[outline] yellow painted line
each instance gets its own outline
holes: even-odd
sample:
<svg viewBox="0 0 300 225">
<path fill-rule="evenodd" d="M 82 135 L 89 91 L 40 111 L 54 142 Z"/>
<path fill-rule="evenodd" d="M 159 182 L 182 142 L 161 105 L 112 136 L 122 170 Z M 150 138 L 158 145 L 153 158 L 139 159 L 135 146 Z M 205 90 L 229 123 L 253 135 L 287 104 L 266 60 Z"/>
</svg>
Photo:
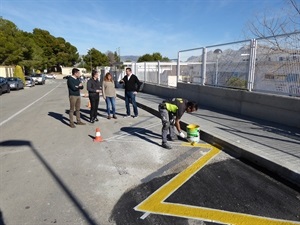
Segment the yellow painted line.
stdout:
<svg viewBox="0 0 300 225">
<path fill-rule="evenodd" d="M 225 224 L 240 225 L 296 225 L 300 224 L 300 222 L 283 220 L 276 219 L 264 217 L 255 216 L 247 214 L 225 211 L 214 209 L 202 207 L 196 207 L 185 205 L 170 203 L 163 203 L 165 202 L 157 204 L 149 209 L 142 210 L 136 209 L 139 211 L 147 211 L 147 213 L 159 214 L 164 215 L 174 216 L 200 220 Z"/>
<path fill-rule="evenodd" d="M 210 160 L 220 152 L 221 151 L 215 148 L 211 148 L 213 149 L 211 150 L 194 163 L 186 169 L 173 178 L 168 182 L 156 191 L 148 198 L 137 206 L 135 208 L 136 210 L 143 211 L 147 211 L 147 209 L 151 208 L 162 202 L 167 198 L 181 186 L 189 179 L 198 171 Z"/>
<path fill-rule="evenodd" d="M 217 222 L 226 224 L 247 225 L 295 225 L 300 224 L 300 222 L 283 220 L 276 219 L 264 217 L 255 216 L 247 214 L 232 212 L 221 210 L 202 207 L 198 207 L 194 206 L 163 202 L 165 200 L 196 173 L 201 169 L 213 158 L 220 153 L 220 150 L 210 145 L 211 150 L 200 158 L 186 169 L 173 178 L 168 182 L 156 191 L 144 201 L 134 208 L 135 210 L 150 213 L 173 216 L 196 219 L 200 219 L 200 220 Z"/>
<path fill-rule="evenodd" d="M 212 147 L 212 145 L 205 143 L 190 143 L 184 142 L 180 145 L 182 146 L 191 147 L 198 147 L 202 148 L 211 149 Z"/>
</svg>

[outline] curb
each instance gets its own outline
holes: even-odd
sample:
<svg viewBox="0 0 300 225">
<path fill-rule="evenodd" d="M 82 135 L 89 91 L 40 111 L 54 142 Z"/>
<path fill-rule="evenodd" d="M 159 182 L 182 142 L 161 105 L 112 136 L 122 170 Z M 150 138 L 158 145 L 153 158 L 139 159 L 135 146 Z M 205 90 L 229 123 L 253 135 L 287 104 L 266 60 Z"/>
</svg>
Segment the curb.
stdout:
<svg viewBox="0 0 300 225">
<path fill-rule="evenodd" d="M 215 136 L 203 130 L 200 130 L 200 139 L 216 147 L 238 159 L 246 162 L 256 166 L 268 173 L 273 177 L 279 180 L 285 182 L 289 186 L 299 191 L 300 191 L 300 174 L 298 173 L 271 161 L 268 159 L 252 153 L 240 147 L 222 139 Z M 143 104 L 137 102 L 137 106 L 142 109 L 148 112 L 157 117 L 161 116 L 157 110 Z M 187 122 L 181 121 L 181 126 L 185 132 L 186 130 Z M 117 94 L 117 97 L 123 100 L 125 100 L 124 96 Z"/>
</svg>

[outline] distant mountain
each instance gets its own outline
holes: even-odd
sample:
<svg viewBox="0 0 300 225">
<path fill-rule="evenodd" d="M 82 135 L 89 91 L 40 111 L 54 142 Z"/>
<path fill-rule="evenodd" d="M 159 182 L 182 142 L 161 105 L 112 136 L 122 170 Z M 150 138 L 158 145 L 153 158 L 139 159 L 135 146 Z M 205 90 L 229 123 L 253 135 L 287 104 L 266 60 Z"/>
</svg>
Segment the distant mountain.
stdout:
<svg viewBox="0 0 300 225">
<path fill-rule="evenodd" d="M 137 61 L 140 56 L 134 56 L 131 55 L 127 56 L 121 56 L 120 58 L 122 62 L 129 61 L 133 62 L 137 62 Z"/>
<path fill-rule="evenodd" d="M 201 57 L 203 56 L 192 56 L 188 58 L 187 61 L 188 62 L 199 62 L 203 59 Z"/>
</svg>

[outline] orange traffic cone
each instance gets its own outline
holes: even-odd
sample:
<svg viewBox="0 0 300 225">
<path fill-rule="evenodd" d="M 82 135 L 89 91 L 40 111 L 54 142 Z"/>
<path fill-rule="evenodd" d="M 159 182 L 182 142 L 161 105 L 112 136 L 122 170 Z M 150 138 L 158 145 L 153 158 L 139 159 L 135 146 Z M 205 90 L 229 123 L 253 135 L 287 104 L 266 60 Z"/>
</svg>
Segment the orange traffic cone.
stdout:
<svg viewBox="0 0 300 225">
<path fill-rule="evenodd" d="M 89 108 L 91 108 L 91 104 L 89 100 L 87 106 Z"/>
<path fill-rule="evenodd" d="M 93 141 L 96 142 L 102 142 L 103 140 L 101 136 L 100 129 L 98 128 L 96 128 L 96 132 L 95 137 Z"/>
</svg>

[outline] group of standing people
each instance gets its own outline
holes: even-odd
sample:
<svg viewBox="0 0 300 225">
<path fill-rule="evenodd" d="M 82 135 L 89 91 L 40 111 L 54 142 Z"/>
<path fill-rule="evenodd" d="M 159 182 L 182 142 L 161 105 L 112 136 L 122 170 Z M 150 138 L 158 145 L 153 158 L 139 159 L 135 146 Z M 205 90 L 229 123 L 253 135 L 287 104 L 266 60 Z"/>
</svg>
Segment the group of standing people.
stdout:
<svg viewBox="0 0 300 225">
<path fill-rule="evenodd" d="M 98 71 L 94 70 L 93 69 L 91 78 L 87 81 L 87 88 L 90 104 L 91 105 L 89 122 L 94 123 L 95 121 L 99 121 L 97 117 L 98 107 L 100 99 L 100 95 L 101 91 L 106 104 L 107 119 L 117 119 L 115 103 L 116 99 L 116 93 L 115 84 L 112 75 L 108 72 L 106 73 L 101 86 L 99 75 Z M 75 124 L 73 118 L 74 110 L 76 115 L 77 125 L 86 125 L 80 119 L 80 106 L 81 102 L 80 97 L 80 90 L 83 89 L 83 85 L 79 78 L 80 76 L 80 72 L 76 67 L 72 71 L 72 75 L 67 82 L 69 93 L 70 109 L 69 113 L 70 123 L 70 127 L 75 128 Z M 124 84 L 125 92 L 125 96 L 126 116 L 123 117 L 130 117 L 130 100 L 132 104 L 134 112 L 133 118 L 138 117 L 138 110 L 135 98 L 136 94 L 140 87 L 140 82 L 136 75 L 132 74 L 131 68 L 126 68 L 126 75 L 118 82 Z"/>
<path fill-rule="evenodd" d="M 196 111 L 198 107 L 197 103 L 181 98 L 174 98 L 170 100 L 165 100 L 159 104 L 158 109 L 162 123 L 162 147 L 169 149 L 173 148 L 168 144 L 168 140 L 173 141 L 177 138 L 175 132 L 175 128 L 178 130 L 178 137 L 185 138 L 185 136 L 181 129 L 180 124 L 181 118 L 185 112 L 190 113 Z M 111 74 L 108 72 L 105 76 L 101 87 L 99 79 L 99 75 L 97 71 L 92 71 L 92 76 L 87 83 L 87 88 L 91 105 L 90 116 L 90 122 L 93 123 L 98 120 L 97 116 L 100 94 L 102 89 L 102 95 L 106 102 L 107 120 L 112 118 L 117 119 L 116 114 L 115 102 L 116 98 L 116 93 L 114 81 Z M 80 71 L 75 68 L 72 71 L 72 76 L 69 78 L 67 83 L 69 91 L 70 109 L 69 115 L 70 119 L 70 127 L 75 128 L 73 118 L 74 108 L 77 121 L 77 125 L 86 125 L 80 119 L 80 90 L 83 89 L 83 85 L 80 80 Z M 120 84 L 124 84 L 125 94 L 126 115 L 123 117 L 131 117 L 130 106 L 130 101 L 132 104 L 134 113 L 133 118 L 138 117 L 138 110 L 135 97 L 140 88 L 141 83 L 140 82 L 136 75 L 132 74 L 131 68 L 126 68 L 126 74 L 119 82 Z"/>
<path fill-rule="evenodd" d="M 90 122 L 93 123 L 98 120 L 97 118 L 97 114 L 100 96 L 100 92 L 102 92 L 102 95 L 106 103 L 107 120 L 112 118 L 117 119 L 116 112 L 115 102 L 116 96 L 115 84 L 112 76 L 110 72 L 106 73 L 104 79 L 102 83 L 102 88 L 99 79 L 99 74 L 96 70 L 92 71 L 92 78 L 88 80 L 87 84 L 87 88 L 89 95 L 89 99 L 91 104 L 90 117 Z"/>
<path fill-rule="evenodd" d="M 116 93 L 114 81 L 111 74 L 108 72 L 105 76 L 102 84 L 102 88 L 99 79 L 99 74 L 97 71 L 93 70 L 91 79 L 88 80 L 87 84 L 87 88 L 89 96 L 90 104 L 91 104 L 90 117 L 90 122 L 93 123 L 96 121 L 98 121 L 97 114 L 100 97 L 100 92 L 102 92 L 102 95 L 106 103 L 107 120 L 112 118 L 117 119 L 116 114 L 115 101 L 116 97 Z"/>
</svg>

